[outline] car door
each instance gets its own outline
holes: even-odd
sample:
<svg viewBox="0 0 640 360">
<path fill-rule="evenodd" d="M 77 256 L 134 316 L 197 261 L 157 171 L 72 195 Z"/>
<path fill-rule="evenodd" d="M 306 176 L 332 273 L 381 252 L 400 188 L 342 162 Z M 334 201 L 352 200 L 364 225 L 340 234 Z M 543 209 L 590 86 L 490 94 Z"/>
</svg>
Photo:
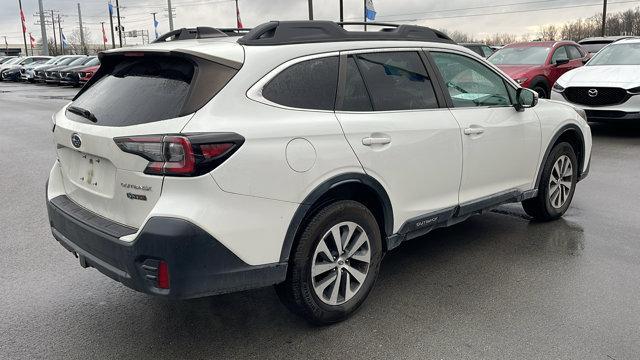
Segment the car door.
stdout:
<svg viewBox="0 0 640 360">
<path fill-rule="evenodd" d="M 540 124 L 536 114 L 533 110 L 516 111 L 512 104 L 515 96 L 515 88 L 493 69 L 481 62 L 462 53 L 439 51 L 430 52 L 436 68 L 440 71 L 442 82 L 450 99 L 451 112 L 460 125 L 463 148 L 463 168 L 460 189 L 460 200 L 461 212 L 479 202 L 489 205 L 493 198 L 497 203 L 506 194 L 511 194 L 531 189 L 539 158 L 541 137 Z"/>
<path fill-rule="evenodd" d="M 571 61 L 569 54 L 567 50 L 567 46 L 559 46 L 553 53 L 550 61 L 549 74 L 550 87 L 554 84 L 560 76 L 576 67 Z"/>
<path fill-rule="evenodd" d="M 367 174 L 375 178 L 386 188 L 393 206 L 395 233 L 409 219 L 402 232 L 416 230 L 420 227 L 447 220 L 458 204 L 458 193 L 462 168 L 462 145 L 457 122 L 445 105 L 441 89 L 433 85 L 433 80 L 424 63 L 425 55 L 419 50 L 395 50 L 387 50 L 346 52 L 341 54 L 341 79 L 336 114 L 343 128 L 345 135 Z"/>
</svg>

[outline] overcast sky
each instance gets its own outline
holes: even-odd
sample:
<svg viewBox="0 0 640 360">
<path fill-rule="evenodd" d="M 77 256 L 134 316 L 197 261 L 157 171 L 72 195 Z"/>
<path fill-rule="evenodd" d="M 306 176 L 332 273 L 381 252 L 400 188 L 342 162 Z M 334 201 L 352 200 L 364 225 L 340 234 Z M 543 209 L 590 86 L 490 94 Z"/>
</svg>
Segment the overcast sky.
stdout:
<svg viewBox="0 0 640 360">
<path fill-rule="evenodd" d="M 464 32 L 481 38 L 488 34 L 503 33 L 536 35 L 540 25 L 557 24 L 574 19 L 588 17 L 601 12 L 602 0 L 496 0 L 492 1 L 472 0 L 373 0 L 378 15 L 376 21 L 411 23 Z M 175 10 L 174 27 L 212 26 L 223 27 L 235 27 L 235 9 L 234 0 L 172 0 Z M 91 35 L 91 42 L 96 43 L 101 41 L 100 21 L 106 21 L 105 28 L 110 39 L 109 22 L 107 6 L 108 0 L 43 0 L 45 10 L 59 10 L 63 16 L 63 32 L 67 35 L 78 28 L 77 3 L 81 5 L 83 20 Z M 241 18 L 246 28 L 270 20 L 307 19 L 307 0 L 239 0 Z M 119 0 L 123 25 L 126 31 L 145 29 L 153 35 L 152 18 L 151 12 L 158 12 L 159 33 L 168 32 L 167 0 Z M 18 6 L 18 0 L 0 0 L 0 37 L 7 36 L 9 44 L 20 44 L 22 40 Z M 314 14 L 316 19 L 339 20 L 339 0 L 314 0 Z M 35 25 L 38 0 L 22 0 L 28 28 L 36 38 L 40 38 L 40 27 Z M 345 20 L 362 21 L 363 0 L 344 0 Z M 609 11 L 613 12 L 630 8 L 640 5 L 640 1 L 620 0 L 609 0 Z M 127 39 L 127 43 L 137 43 L 140 39 Z M 51 38 L 51 25 L 46 29 Z M 4 40 L 0 38 L 0 46 L 4 46 Z"/>
</svg>

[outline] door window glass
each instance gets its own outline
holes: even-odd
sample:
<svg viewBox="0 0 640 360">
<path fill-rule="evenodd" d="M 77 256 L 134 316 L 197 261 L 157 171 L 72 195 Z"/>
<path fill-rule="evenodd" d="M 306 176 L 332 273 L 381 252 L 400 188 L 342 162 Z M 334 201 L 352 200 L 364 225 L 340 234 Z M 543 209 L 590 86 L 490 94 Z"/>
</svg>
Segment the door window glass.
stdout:
<svg viewBox="0 0 640 360">
<path fill-rule="evenodd" d="M 569 57 L 572 59 L 579 59 L 583 57 L 583 56 L 579 50 L 574 46 L 567 46 L 567 49 L 569 53 Z"/>
<path fill-rule="evenodd" d="M 569 60 L 569 57 L 566 50 L 566 46 L 562 46 L 555 51 L 552 57 L 551 64 L 556 64 L 558 60 Z"/>
<path fill-rule="evenodd" d="M 446 86 L 455 107 L 498 106 L 511 106 L 510 97 L 503 79 L 491 69 L 477 61 L 468 57 L 451 53 L 442 53 L 434 52 L 432 55 L 438 69 L 441 73 Z"/>
<path fill-rule="evenodd" d="M 347 67 L 345 83 L 345 88 L 343 98 L 342 110 L 351 111 L 372 111 L 373 109 L 368 93 L 363 80 L 353 56 L 349 56 L 347 59 Z"/>
<path fill-rule="evenodd" d="M 432 82 L 420 57 L 417 52 L 377 52 L 379 53 L 362 54 L 354 55 L 357 61 L 373 104 L 374 111 L 428 109 L 439 107 L 437 101 Z"/>
</svg>

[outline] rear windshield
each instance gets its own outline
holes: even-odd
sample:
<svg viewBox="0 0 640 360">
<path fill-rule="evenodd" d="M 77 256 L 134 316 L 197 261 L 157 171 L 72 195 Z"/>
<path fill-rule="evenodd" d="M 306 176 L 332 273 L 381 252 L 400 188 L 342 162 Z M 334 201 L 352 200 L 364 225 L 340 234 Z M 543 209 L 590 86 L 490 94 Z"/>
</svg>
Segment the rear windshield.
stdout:
<svg viewBox="0 0 640 360">
<path fill-rule="evenodd" d="M 113 67 L 109 73 L 101 78 L 80 95 L 71 105 L 91 112 L 95 117 L 97 125 L 110 126 L 128 126 L 178 117 L 187 98 L 194 73 L 194 65 L 188 60 L 182 58 L 164 57 L 143 57 L 139 58 L 126 58 Z M 67 116 L 75 120 L 79 117 L 67 111 Z M 86 122 L 86 118 L 80 121 Z"/>
<path fill-rule="evenodd" d="M 581 43 L 580 45 L 584 48 L 590 53 L 596 53 L 602 49 L 605 46 L 611 43 L 610 41 L 605 41 L 607 42 L 597 42 Z"/>
</svg>

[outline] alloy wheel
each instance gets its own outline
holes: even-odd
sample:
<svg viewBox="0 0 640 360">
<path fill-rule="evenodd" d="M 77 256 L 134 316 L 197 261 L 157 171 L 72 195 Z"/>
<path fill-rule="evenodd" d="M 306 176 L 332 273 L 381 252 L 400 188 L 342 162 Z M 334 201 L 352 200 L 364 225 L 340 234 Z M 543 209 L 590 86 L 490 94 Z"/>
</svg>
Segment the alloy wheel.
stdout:
<svg viewBox="0 0 640 360">
<path fill-rule="evenodd" d="M 556 161 L 552 169 L 549 182 L 549 199 L 552 206 L 557 209 L 561 208 L 566 202 L 573 186 L 573 166 L 570 158 L 565 155 L 561 155 Z"/>
<path fill-rule="evenodd" d="M 325 233 L 317 245 L 313 255 L 311 270 L 312 285 L 316 295 L 323 303 L 330 305 L 340 305 L 352 299 L 361 288 L 367 277 L 371 258 L 371 246 L 369 238 L 361 226 L 353 222 L 340 222 Z"/>
</svg>

